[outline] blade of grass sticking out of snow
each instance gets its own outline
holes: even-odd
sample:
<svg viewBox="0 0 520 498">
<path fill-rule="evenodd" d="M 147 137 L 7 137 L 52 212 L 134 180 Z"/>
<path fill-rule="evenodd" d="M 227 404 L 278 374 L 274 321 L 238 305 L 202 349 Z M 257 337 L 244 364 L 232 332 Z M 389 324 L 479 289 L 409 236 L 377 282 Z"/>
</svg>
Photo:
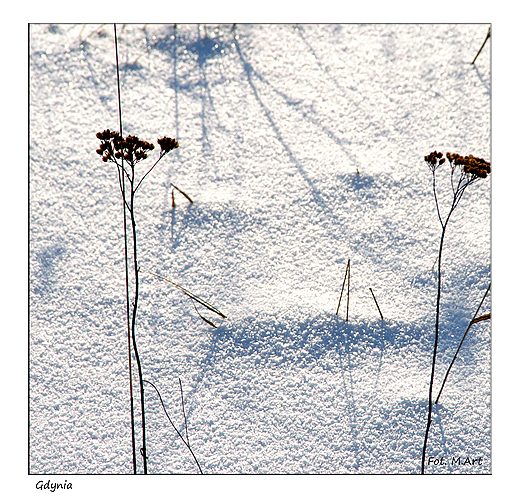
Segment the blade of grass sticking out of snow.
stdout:
<svg viewBox="0 0 520 498">
<path fill-rule="evenodd" d="M 477 319 L 476 317 L 479 312 L 482 305 L 491 287 L 491 283 L 490 283 L 476 311 L 466 330 L 455 354 L 446 373 L 438 395 L 436 399 L 435 404 L 437 404 L 452 367 L 460 350 L 468 332 L 472 325 L 475 323 L 489 319 L 490 319 L 490 314 L 486 314 L 481 316 Z"/>
<path fill-rule="evenodd" d="M 181 397 L 181 401 L 184 419 L 185 425 L 186 440 L 189 446 L 188 426 L 185 410 L 183 394 L 182 383 L 180 377 L 179 380 L 180 389 Z"/>
<path fill-rule="evenodd" d="M 151 382 L 145 379 L 144 382 L 148 383 L 154 388 L 158 395 L 162 406 L 165 413 L 170 423 L 176 432 L 188 449 L 192 455 L 199 470 L 201 474 L 203 474 L 202 470 L 198 461 L 188 441 L 184 439 L 182 435 L 173 423 L 166 409 L 160 393 L 155 385 Z M 184 411 L 184 406 L 183 409 Z"/>
<path fill-rule="evenodd" d="M 347 265 L 346 271 L 345 272 L 345 276 L 343 282 L 339 300 L 337 309 L 336 314 L 337 315 L 338 315 L 342 298 L 343 293 L 349 269 L 350 264 L 350 260 L 349 258 Z"/>
<path fill-rule="evenodd" d="M 93 31 L 79 43 L 80 46 L 88 40 L 92 35 L 96 34 L 100 34 L 106 24 L 101 24 L 101 25 L 98 29 Z M 83 32 L 83 29 L 82 30 Z"/>
<path fill-rule="evenodd" d="M 218 315 L 223 318 L 228 318 L 216 308 L 199 297 L 189 291 L 178 284 L 172 281 L 154 273 L 144 270 L 140 270 L 165 281 L 173 285 L 182 291 L 186 295 L 191 299 L 197 302 L 212 312 Z"/>
<path fill-rule="evenodd" d="M 384 318 L 381 311 L 376 299 L 376 298 L 372 290 L 372 288 L 369 288 L 370 291 L 374 300 L 380 315 L 382 320 L 384 320 Z"/>
<path fill-rule="evenodd" d="M 350 258 L 348 261 L 348 271 L 347 290 L 347 305 L 346 318 L 346 322 L 348 322 L 349 307 L 350 289 L 351 268 L 350 265 Z"/>
<path fill-rule="evenodd" d="M 187 194 L 171 183 L 170 184 L 171 186 L 179 192 L 191 203 L 193 203 L 193 201 Z M 173 190 L 172 192 L 172 200 L 173 198 Z"/>
<path fill-rule="evenodd" d="M 196 306 L 194 302 L 193 304 L 195 309 L 197 313 L 202 320 L 207 323 L 211 326 L 215 328 L 217 328 L 217 326 L 208 319 L 201 315 Z"/>
<path fill-rule="evenodd" d="M 477 54 L 472 62 L 472 64 L 475 64 L 476 59 L 477 59 L 485 45 L 488 39 L 490 38 L 491 34 L 491 27 L 489 27 L 488 32 L 484 41 Z"/>
<path fill-rule="evenodd" d="M 471 324 L 478 323 L 478 322 L 487 320 L 491 318 L 491 313 L 483 315 L 480 317 L 476 318 L 471 321 Z"/>
</svg>

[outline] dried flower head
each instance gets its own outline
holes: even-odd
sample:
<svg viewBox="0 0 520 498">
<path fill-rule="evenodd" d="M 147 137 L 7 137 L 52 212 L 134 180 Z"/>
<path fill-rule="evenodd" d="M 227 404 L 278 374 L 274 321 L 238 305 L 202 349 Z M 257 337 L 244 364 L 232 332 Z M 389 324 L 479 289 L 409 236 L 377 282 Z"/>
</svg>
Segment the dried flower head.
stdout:
<svg viewBox="0 0 520 498">
<path fill-rule="evenodd" d="M 432 152 L 428 155 L 424 157 L 425 160 L 432 171 L 434 171 L 437 167 L 445 162 L 443 155 L 441 152 L 433 151 L 435 152 Z"/>
<path fill-rule="evenodd" d="M 161 149 L 162 153 L 167 153 L 174 149 L 179 147 L 179 143 L 176 140 L 169 137 L 164 137 L 162 138 L 157 140 L 158 143 Z"/>
<path fill-rule="evenodd" d="M 472 182 L 478 178 L 486 178 L 491 171 L 489 162 L 481 158 L 475 157 L 473 155 L 463 156 L 459 154 L 447 152 L 446 157 L 454 171 L 455 165 L 460 167 L 462 174 L 467 175 L 467 180 Z M 426 156 L 425 155 L 425 160 L 432 171 L 445 162 L 444 158 L 442 158 L 442 154 L 435 151 Z"/>
<path fill-rule="evenodd" d="M 135 136 L 129 136 L 122 140 L 120 134 L 116 132 L 107 129 L 105 131 L 97 133 L 96 136 L 101 142 L 100 148 L 96 152 L 101 155 L 104 162 L 110 161 L 114 162 L 122 157 L 130 163 L 134 164 L 147 158 L 147 151 L 154 149 L 154 145 L 142 140 Z"/>
<path fill-rule="evenodd" d="M 134 164 L 148 157 L 146 151 L 152 150 L 154 149 L 154 145 L 142 140 L 135 136 L 128 136 L 122 143 L 118 148 L 122 153 L 127 161 Z"/>
<path fill-rule="evenodd" d="M 115 161 L 115 151 L 120 143 L 121 141 L 121 137 L 119 133 L 107 129 L 102 132 L 97 132 L 96 137 L 101 141 L 100 148 L 96 152 L 101 155 L 104 162 L 111 161 Z"/>
</svg>

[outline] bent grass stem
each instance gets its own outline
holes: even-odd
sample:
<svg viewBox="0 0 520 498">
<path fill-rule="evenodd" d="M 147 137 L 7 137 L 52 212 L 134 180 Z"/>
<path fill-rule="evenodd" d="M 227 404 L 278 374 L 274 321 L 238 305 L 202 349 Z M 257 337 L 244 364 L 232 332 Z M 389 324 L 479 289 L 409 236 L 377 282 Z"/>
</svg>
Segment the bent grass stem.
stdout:
<svg viewBox="0 0 520 498">
<path fill-rule="evenodd" d="M 213 306 L 205 301 L 201 298 L 192 293 L 178 284 L 155 273 L 144 270 L 141 270 L 144 272 L 154 276 L 167 282 L 173 285 L 178 288 L 186 295 L 191 299 L 197 302 L 209 310 L 223 318 L 227 318 L 225 315 Z"/>
<path fill-rule="evenodd" d="M 182 441 L 188 449 L 193 457 L 198 468 L 200 473 L 203 474 L 202 470 L 198 461 L 188 441 L 184 439 L 184 438 L 180 432 L 176 427 L 172 421 L 167 411 L 159 391 L 155 385 L 151 382 L 147 380 L 143 381 L 147 383 L 154 388 L 158 395 L 162 406 L 165 413 L 170 423 Z M 183 405 L 183 413 L 184 411 L 184 403 Z M 187 433 L 187 427 L 186 430 Z"/>
<path fill-rule="evenodd" d="M 436 405 L 438 402 L 449 374 L 469 330 L 473 324 L 485 320 L 490 319 L 490 314 L 484 315 L 478 318 L 476 318 L 479 311 L 491 287 L 491 283 L 490 283 L 477 309 L 464 334 L 456 352 L 452 360 L 446 373 L 441 387 L 435 402 Z"/>
</svg>

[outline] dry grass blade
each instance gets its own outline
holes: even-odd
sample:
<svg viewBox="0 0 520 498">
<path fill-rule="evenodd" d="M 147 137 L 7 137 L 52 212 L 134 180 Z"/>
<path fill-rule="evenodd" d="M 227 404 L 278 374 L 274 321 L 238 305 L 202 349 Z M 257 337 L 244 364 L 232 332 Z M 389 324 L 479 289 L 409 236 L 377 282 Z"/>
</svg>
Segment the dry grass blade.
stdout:
<svg viewBox="0 0 520 498">
<path fill-rule="evenodd" d="M 223 318 L 228 318 L 216 308 L 199 297 L 195 295 L 178 284 L 172 281 L 154 273 L 144 270 L 139 270 L 154 276 L 167 282 L 173 285 L 182 291 L 186 295 L 191 299 L 197 302 L 206 308 L 210 311 L 218 315 Z M 207 321 L 206 319 L 203 320 Z"/>
<path fill-rule="evenodd" d="M 217 326 L 212 322 L 208 319 L 201 315 L 194 302 L 193 304 L 195 309 L 200 318 L 205 322 L 211 326 L 215 328 L 217 328 Z"/>
<path fill-rule="evenodd" d="M 348 261 L 348 272 L 347 291 L 347 305 L 346 318 L 346 322 L 348 322 L 349 310 L 350 290 L 351 266 L 350 268 L 350 258 Z"/>
<path fill-rule="evenodd" d="M 477 54 L 472 62 L 472 64 L 475 64 L 476 60 L 480 54 L 486 43 L 489 38 L 490 38 L 491 34 L 491 26 L 488 30 L 488 32 L 484 41 Z"/>
<path fill-rule="evenodd" d="M 84 43 L 93 35 L 96 34 L 100 34 L 106 25 L 107 24 L 101 24 L 101 25 L 98 29 L 91 32 L 90 34 L 80 41 L 79 45 L 81 46 Z M 83 33 L 83 28 L 82 31 Z"/>
<path fill-rule="evenodd" d="M 490 313 L 481 316 L 477 318 L 474 318 L 471 322 L 471 324 L 478 323 L 478 322 L 487 320 L 491 318 L 491 314 Z"/>
<path fill-rule="evenodd" d="M 380 315 L 382 320 L 384 320 L 384 318 L 381 311 L 376 299 L 376 298 L 372 290 L 372 288 L 369 288 L 370 291 L 374 300 Z"/>
<path fill-rule="evenodd" d="M 202 470 L 198 461 L 187 439 L 184 438 L 172 421 L 167 411 L 163 401 L 160 393 L 156 386 L 151 382 L 145 379 L 144 382 L 152 386 L 158 395 L 161 404 L 163 408 L 164 412 L 170 423 L 182 441 L 188 449 L 193 457 L 198 468 L 200 473 L 203 474 Z M 183 407 L 183 413 L 184 411 L 184 405 Z M 182 399 L 183 402 L 183 396 Z"/>
<path fill-rule="evenodd" d="M 337 309 L 336 314 L 337 315 L 338 315 L 342 298 L 343 293 L 345 285 L 347 279 L 347 275 L 349 271 L 350 265 L 350 258 L 348 261 L 344 279 L 343 282 L 339 300 Z"/>
<path fill-rule="evenodd" d="M 188 426 L 185 410 L 183 392 L 181 379 L 179 378 L 180 391 L 181 397 L 181 401 L 183 414 L 185 426 L 186 440 L 186 441 L 189 446 Z"/>
<path fill-rule="evenodd" d="M 187 194 L 171 183 L 170 184 L 171 186 L 179 192 L 191 203 L 193 203 L 193 201 Z M 173 190 L 172 192 L 172 201 L 173 199 Z"/>
<path fill-rule="evenodd" d="M 437 397 L 435 401 L 436 405 L 438 402 L 449 374 L 453 366 L 458 354 L 467 335 L 472 325 L 475 323 L 489 319 L 490 319 L 491 315 L 487 314 L 481 316 L 477 318 L 476 317 L 480 310 L 486 298 L 492 284 L 490 283 L 476 311 L 473 318 L 470 322 L 466 330 L 455 354 L 451 362 L 445 375 L 444 379 Z"/>
</svg>

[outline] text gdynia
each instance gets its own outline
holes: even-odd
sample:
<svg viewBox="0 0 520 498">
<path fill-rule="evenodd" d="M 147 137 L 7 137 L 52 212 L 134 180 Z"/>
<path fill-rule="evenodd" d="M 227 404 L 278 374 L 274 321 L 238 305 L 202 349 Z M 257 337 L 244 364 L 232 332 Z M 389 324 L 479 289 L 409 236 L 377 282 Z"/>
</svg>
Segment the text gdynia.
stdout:
<svg viewBox="0 0 520 498">
<path fill-rule="evenodd" d="M 46 482 L 42 481 L 38 481 L 36 484 L 36 489 L 41 490 L 47 490 L 53 492 L 54 492 L 59 489 L 72 489 L 72 483 L 66 481 L 63 483 L 54 483 L 49 480 Z"/>
</svg>

